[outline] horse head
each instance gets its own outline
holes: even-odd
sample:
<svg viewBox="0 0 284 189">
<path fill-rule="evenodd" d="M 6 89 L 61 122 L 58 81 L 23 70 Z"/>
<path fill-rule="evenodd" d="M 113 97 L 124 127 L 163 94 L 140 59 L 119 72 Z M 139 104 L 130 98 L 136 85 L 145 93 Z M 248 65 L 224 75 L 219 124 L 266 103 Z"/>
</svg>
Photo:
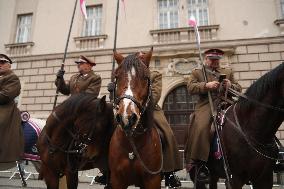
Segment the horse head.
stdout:
<svg viewBox="0 0 284 189">
<path fill-rule="evenodd" d="M 116 85 L 115 94 L 115 105 L 117 106 L 116 117 L 115 115 L 116 120 L 122 127 L 126 131 L 134 131 L 138 125 L 140 121 L 141 117 L 144 113 L 149 103 L 151 95 L 151 86 L 149 65 L 152 54 L 153 48 L 149 52 L 145 53 L 140 52 L 123 57 L 123 56 L 115 51 L 114 53 L 114 57 L 117 62 L 118 66 L 114 73 Z"/>
<path fill-rule="evenodd" d="M 88 102 L 88 105 L 84 107 L 84 112 L 78 115 L 75 120 L 74 125 L 77 131 L 78 140 L 80 149 L 83 157 L 86 157 L 90 159 L 101 154 L 106 141 L 105 141 L 107 137 L 112 125 L 113 115 L 112 106 L 106 103 L 105 96 L 100 99 L 96 99 L 92 101 Z"/>
</svg>

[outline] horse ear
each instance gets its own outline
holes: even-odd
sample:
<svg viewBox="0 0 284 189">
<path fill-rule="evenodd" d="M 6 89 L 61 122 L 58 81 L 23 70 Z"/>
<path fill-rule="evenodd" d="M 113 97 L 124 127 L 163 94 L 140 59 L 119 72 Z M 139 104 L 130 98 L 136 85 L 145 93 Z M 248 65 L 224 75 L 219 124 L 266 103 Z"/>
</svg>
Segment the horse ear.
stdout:
<svg viewBox="0 0 284 189">
<path fill-rule="evenodd" d="M 148 68 L 149 66 L 152 55 L 153 49 L 153 45 L 150 50 L 150 51 L 145 54 L 143 54 L 144 63 L 145 63 Z"/>
<path fill-rule="evenodd" d="M 103 112 L 106 106 L 106 102 L 105 98 L 106 100 L 106 95 L 104 95 L 100 100 L 97 108 L 98 112 Z"/>
<path fill-rule="evenodd" d="M 117 53 L 114 49 L 113 55 L 115 59 L 119 65 L 121 64 L 124 58 L 121 54 Z"/>
</svg>

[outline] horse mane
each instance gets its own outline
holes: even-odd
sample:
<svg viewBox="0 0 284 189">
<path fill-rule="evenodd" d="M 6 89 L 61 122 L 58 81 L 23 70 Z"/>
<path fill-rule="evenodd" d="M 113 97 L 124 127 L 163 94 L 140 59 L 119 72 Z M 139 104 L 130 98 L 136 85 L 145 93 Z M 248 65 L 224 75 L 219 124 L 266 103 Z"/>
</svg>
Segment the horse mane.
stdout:
<svg viewBox="0 0 284 189">
<path fill-rule="evenodd" d="M 85 112 L 89 112 L 94 111 L 94 109 L 97 105 L 98 101 L 96 96 L 92 94 L 86 93 L 80 93 L 78 94 L 72 95 L 56 108 L 57 109 L 60 111 L 61 110 L 62 110 L 59 116 L 62 117 L 72 116 L 76 117 L 82 113 Z M 94 102 L 96 103 L 92 103 L 92 101 Z"/>
<path fill-rule="evenodd" d="M 132 68 L 134 68 L 138 77 L 145 77 L 145 76 L 149 77 L 149 75 L 150 75 L 147 67 L 142 62 L 139 58 L 137 53 L 134 54 L 128 55 L 123 61 L 118 68 L 122 68 L 123 70 L 127 71 L 131 71 Z M 117 74 L 119 73 L 115 72 L 115 76 L 119 75 Z M 117 69 L 117 70 L 118 71 L 120 69 Z"/>
<path fill-rule="evenodd" d="M 246 90 L 245 95 L 249 97 L 255 99 L 253 100 L 261 101 L 264 95 L 267 94 L 268 91 L 272 90 L 276 90 L 278 86 L 277 83 L 277 78 L 282 71 L 283 73 L 284 67 L 284 63 L 282 63 L 274 69 L 267 73 L 261 77 L 255 82 Z M 255 103 L 243 98 L 239 98 L 238 102 L 242 108 L 244 108 L 248 109 L 253 106 L 255 105 Z"/>
</svg>

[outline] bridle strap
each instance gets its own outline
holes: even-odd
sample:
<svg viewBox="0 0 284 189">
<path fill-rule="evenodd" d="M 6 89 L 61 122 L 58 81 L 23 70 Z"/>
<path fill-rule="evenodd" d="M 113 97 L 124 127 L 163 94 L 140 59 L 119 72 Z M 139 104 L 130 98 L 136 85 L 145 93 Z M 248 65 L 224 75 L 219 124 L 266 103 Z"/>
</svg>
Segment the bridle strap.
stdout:
<svg viewBox="0 0 284 189">
<path fill-rule="evenodd" d="M 276 161 L 281 161 L 284 159 L 275 158 L 265 154 L 256 148 L 248 138 L 248 137 L 244 132 L 241 127 L 239 121 L 238 116 L 237 116 L 235 108 L 236 108 L 236 103 L 233 107 L 233 111 L 235 122 L 234 122 L 226 116 L 226 120 L 229 121 L 230 124 L 234 126 L 233 128 L 236 128 L 239 133 L 243 136 L 245 140 L 252 149 L 260 155 L 268 159 L 270 159 Z M 265 147 L 269 147 L 270 148 L 274 146 L 273 144 L 265 145 L 257 141 L 258 144 L 260 144 Z"/>
<path fill-rule="evenodd" d="M 134 102 L 139 109 L 140 110 L 142 110 L 143 107 L 142 106 L 133 96 L 129 95 L 124 95 L 116 98 L 114 103 L 118 105 L 121 100 L 125 98 L 128 99 L 129 99 Z"/>
<path fill-rule="evenodd" d="M 116 97 L 114 101 L 114 105 L 118 106 L 120 101 L 125 98 L 129 99 L 134 102 L 139 109 L 140 111 L 140 115 L 143 115 L 146 109 L 147 108 L 151 98 L 152 94 L 152 83 L 149 77 L 147 77 L 148 84 L 147 88 L 148 86 L 147 99 L 145 101 L 144 106 L 139 103 L 133 96 L 129 95 L 125 95 L 118 97 Z M 114 92 L 116 89 L 116 80 L 115 83 L 115 87 Z M 115 91 L 114 94 L 115 96 Z"/>
<path fill-rule="evenodd" d="M 250 97 L 235 90 L 231 88 L 227 89 L 229 90 L 229 92 L 236 96 L 242 97 L 243 98 L 254 103 L 254 104 L 262 106 L 266 108 L 281 112 L 284 112 L 284 109 L 282 108 L 273 106 L 268 104 L 262 103 Z"/>
</svg>

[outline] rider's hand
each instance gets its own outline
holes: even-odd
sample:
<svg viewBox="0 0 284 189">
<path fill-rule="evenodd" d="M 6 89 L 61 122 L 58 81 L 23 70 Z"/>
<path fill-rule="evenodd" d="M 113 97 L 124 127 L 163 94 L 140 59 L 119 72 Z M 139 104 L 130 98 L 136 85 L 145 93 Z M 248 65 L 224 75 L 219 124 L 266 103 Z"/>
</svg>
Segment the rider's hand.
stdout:
<svg viewBox="0 0 284 189">
<path fill-rule="evenodd" d="M 230 80 L 226 79 L 224 79 L 222 83 L 223 86 L 226 87 L 230 88 L 231 86 L 232 85 Z"/>
<path fill-rule="evenodd" d="M 221 84 L 217 81 L 212 81 L 207 83 L 206 82 L 205 87 L 210 90 L 214 90 L 218 89 L 218 88 L 220 85 Z"/>
<path fill-rule="evenodd" d="M 57 75 L 56 73 L 57 78 L 63 78 L 65 71 L 61 69 L 57 72 Z"/>
<path fill-rule="evenodd" d="M 107 89 L 111 94 L 115 89 L 115 85 L 114 82 L 110 82 L 109 84 L 108 82 Z"/>
</svg>

